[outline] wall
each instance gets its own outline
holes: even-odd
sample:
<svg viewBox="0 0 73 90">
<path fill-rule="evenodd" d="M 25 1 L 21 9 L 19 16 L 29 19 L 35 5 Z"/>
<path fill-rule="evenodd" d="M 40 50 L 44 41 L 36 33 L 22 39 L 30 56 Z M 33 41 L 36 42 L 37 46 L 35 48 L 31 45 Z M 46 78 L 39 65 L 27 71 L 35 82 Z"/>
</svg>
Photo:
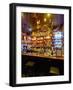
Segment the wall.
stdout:
<svg viewBox="0 0 73 90">
<path fill-rule="evenodd" d="M 73 87 L 73 83 L 71 84 L 57 85 L 51 85 L 41 86 L 37 86 L 31 87 L 33 86 L 29 87 L 24 87 L 20 88 L 22 87 L 17 88 L 13 88 L 8 86 L 9 78 L 8 79 L 9 75 L 9 3 L 15 2 L 18 3 L 35 3 L 39 4 L 37 3 L 44 4 L 52 5 L 50 4 L 55 5 L 62 5 L 69 6 L 71 5 L 72 7 L 73 3 L 72 1 L 73 1 L 73 0 L 4 0 L 0 0 L 0 43 L 1 41 L 0 46 L 0 89 L 7 90 L 11 89 L 12 90 L 14 89 L 17 90 L 23 89 L 21 90 L 25 89 L 27 90 L 31 89 L 29 90 L 35 90 L 33 89 L 38 90 L 36 89 L 41 90 L 39 89 L 44 90 L 44 89 L 46 90 L 50 89 L 49 90 L 57 89 L 55 90 L 60 90 L 65 89 L 63 90 L 67 89 L 65 90 L 71 90 Z"/>
</svg>

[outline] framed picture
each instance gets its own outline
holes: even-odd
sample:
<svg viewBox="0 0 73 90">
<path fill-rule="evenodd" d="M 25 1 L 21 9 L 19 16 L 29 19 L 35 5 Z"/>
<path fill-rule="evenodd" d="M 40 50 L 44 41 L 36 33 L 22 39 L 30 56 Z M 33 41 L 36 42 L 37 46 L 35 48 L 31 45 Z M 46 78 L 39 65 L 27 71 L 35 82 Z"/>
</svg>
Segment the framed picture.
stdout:
<svg viewBox="0 0 73 90">
<path fill-rule="evenodd" d="M 49 5 L 25 4 L 13 3 L 11 4 L 10 5 L 10 86 L 14 86 L 12 87 L 19 86 L 23 86 L 38 85 L 57 84 L 71 83 L 71 7 L 67 6 L 59 6 Z"/>
</svg>

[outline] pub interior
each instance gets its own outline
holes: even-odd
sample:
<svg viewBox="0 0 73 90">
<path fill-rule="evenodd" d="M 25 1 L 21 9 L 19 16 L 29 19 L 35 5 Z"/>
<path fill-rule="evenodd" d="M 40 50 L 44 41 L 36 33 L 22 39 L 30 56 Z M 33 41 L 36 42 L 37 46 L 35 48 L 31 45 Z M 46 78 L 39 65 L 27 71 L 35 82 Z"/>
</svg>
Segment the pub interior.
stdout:
<svg viewBox="0 0 73 90">
<path fill-rule="evenodd" d="M 26 77 L 43 76 L 49 76 L 64 75 L 64 15 L 62 14 L 43 13 L 30 13 L 22 12 L 21 15 L 21 48 L 22 64 L 22 71 L 21 75 L 22 77 Z"/>
</svg>

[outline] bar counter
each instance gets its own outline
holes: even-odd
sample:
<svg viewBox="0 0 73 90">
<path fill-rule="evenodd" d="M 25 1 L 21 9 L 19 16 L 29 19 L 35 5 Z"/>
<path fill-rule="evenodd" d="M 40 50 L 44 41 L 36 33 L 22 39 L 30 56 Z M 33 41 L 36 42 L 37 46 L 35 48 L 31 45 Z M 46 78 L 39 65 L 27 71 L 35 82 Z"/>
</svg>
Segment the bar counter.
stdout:
<svg viewBox="0 0 73 90">
<path fill-rule="evenodd" d="M 51 59 L 56 60 L 64 60 L 64 57 L 53 57 L 41 54 L 40 55 L 32 54 L 24 54 L 24 53 L 21 55 L 26 56 L 31 56 L 37 58 L 35 57 L 43 58 L 47 58 L 53 60 Z"/>
<path fill-rule="evenodd" d="M 22 57 L 22 77 L 26 77 L 30 76 L 28 77 L 39 76 L 50 76 L 54 75 L 56 74 L 54 74 L 50 72 L 52 68 L 53 71 L 52 67 L 53 68 L 55 68 L 59 71 L 58 72 L 56 75 L 64 75 L 64 59 L 59 57 L 59 58 L 54 57 L 56 58 L 52 57 L 54 58 L 50 57 L 38 56 L 23 54 Z M 55 70 L 54 72 L 56 72 Z"/>
</svg>

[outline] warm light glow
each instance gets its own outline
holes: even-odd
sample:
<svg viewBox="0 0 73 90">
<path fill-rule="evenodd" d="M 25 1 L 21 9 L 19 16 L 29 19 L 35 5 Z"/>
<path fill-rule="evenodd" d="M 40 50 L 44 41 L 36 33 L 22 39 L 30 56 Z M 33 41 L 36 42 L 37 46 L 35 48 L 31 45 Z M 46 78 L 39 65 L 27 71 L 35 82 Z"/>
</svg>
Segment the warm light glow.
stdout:
<svg viewBox="0 0 73 90">
<path fill-rule="evenodd" d="M 50 17 L 52 15 L 48 13 L 47 16 Z"/>
<path fill-rule="evenodd" d="M 36 37 L 33 37 L 32 40 L 36 40 Z"/>
<path fill-rule="evenodd" d="M 50 36 L 47 36 L 46 39 L 50 39 Z"/>
<path fill-rule="evenodd" d="M 26 40 L 26 36 L 24 36 L 24 40 Z"/>
<path fill-rule="evenodd" d="M 37 24 L 40 24 L 40 20 L 39 21 L 38 19 Z"/>
<path fill-rule="evenodd" d="M 44 18 L 44 22 L 48 21 L 46 20 L 48 19 Z"/>
</svg>

